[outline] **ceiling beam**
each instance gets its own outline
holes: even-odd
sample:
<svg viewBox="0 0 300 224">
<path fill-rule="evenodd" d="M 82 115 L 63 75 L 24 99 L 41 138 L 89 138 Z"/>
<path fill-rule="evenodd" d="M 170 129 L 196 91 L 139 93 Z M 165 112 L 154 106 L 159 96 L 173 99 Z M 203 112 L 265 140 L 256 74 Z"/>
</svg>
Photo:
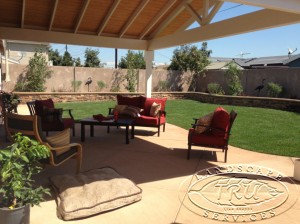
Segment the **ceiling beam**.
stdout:
<svg viewBox="0 0 300 224">
<path fill-rule="evenodd" d="M 100 36 L 106 25 L 116 9 L 119 4 L 121 0 L 115 0 L 113 4 L 110 8 L 104 19 L 100 25 L 97 32 L 97 35 Z"/>
<path fill-rule="evenodd" d="M 300 7 L 299 0 L 219 0 L 222 1 L 231 2 L 248 5 L 255 6 L 267 9 L 271 9 L 275 10 L 288 12 L 300 14 Z"/>
<path fill-rule="evenodd" d="M 147 47 L 147 41 L 144 40 L 130 39 L 115 37 L 101 37 L 94 35 L 77 34 L 73 33 L 68 33 L 40 30 L 24 29 L 18 28 L 0 27 L 0 39 L 20 40 L 25 41 L 46 42 L 51 43 L 68 44 L 88 46 L 102 47 L 113 48 L 130 49 L 139 50 L 145 50 Z"/>
<path fill-rule="evenodd" d="M 192 16 L 198 23 L 200 26 L 202 23 L 202 18 L 197 12 L 191 5 L 187 3 L 185 6 L 188 11 L 189 11 Z"/>
<path fill-rule="evenodd" d="M 139 5 L 138 7 L 127 21 L 125 25 L 122 28 L 119 34 L 120 39 L 125 33 L 131 25 L 139 15 L 148 3 L 151 0 L 143 0 Z"/>
<path fill-rule="evenodd" d="M 146 35 L 153 27 L 166 13 L 175 3 L 177 1 L 171 0 L 169 0 L 160 11 L 152 20 L 146 27 L 143 31 L 139 38 L 139 39 L 143 39 Z"/>
<path fill-rule="evenodd" d="M 182 1 L 171 14 L 170 16 L 163 21 L 155 31 L 151 34 L 150 39 L 154 38 L 155 37 L 165 29 L 171 21 L 173 21 L 176 17 L 177 16 L 185 9 L 185 4 L 189 3 L 193 0 L 184 0 L 186 1 Z"/>
<path fill-rule="evenodd" d="M 207 17 L 203 17 L 203 21 L 201 25 L 203 26 L 209 24 L 212 20 L 218 11 L 219 11 L 223 4 L 223 2 L 216 2 L 211 10 L 208 15 L 205 16 Z"/>
<path fill-rule="evenodd" d="M 204 0 L 203 7 L 204 8 L 201 8 L 198 12 L 199 16 L 200 15 L 202 14 L 202 18 L 205 17 L 207 17 L 209 9 L 210 8 L 217 2 L 219 1 L 211 0 Z M 195 21 L 193 17 L 192 17 L 184 23 L 176 32 L 182 32 L 187 29 L 190 25 L 194 23 L 194 21 Z M 209 5 L 206 5 L 207 4 Z M 205 11 L 207 12 L 204 12 Z"/>
<path fill-rule="evenodd" d="M 76 24 L 75 28 L 74 33 L 78 33 L 77 32 L 80 26 L 81 22 L 88 7 L 90 0 L 85 0 L 83 7 L 81 7 L 81 11 Z"/>
<path fill-rule="evenodd" d="M 202 14 L 203 18 L 206 18 L 208 14 L 210 6 L 209 0 L 203 0 L 203 7 Z"/>
<path fill-rule="evenodd" d="M 171 47 L 177 46 L 189 43 L 192 43 L 210 40 L 234 35 L 266 29 L 271 28 L 287 25 L 298 23 L 300 22 L 300 15 L 286 12 L 275 11 L 275 10 L 264 9 L 251 13 L 214 23 L 209 24 L 201 27 L 162 37 L 151 40 L 149 42 L 148 50 L 152 50 Z"/>
<path fill-rule="evenodd" d="M 53 30 L 52 29 L 53 24 L 56 13 L 57 8 L 59 0 L 55 0 L 55 2 L 53 8 L 50 22 L 49 27 L 49 31 Z"/>
<path fill-rule="evenodd" d="M 22 5 L 22 11 L 21 24 L 21 28 L 24 28 L 25 12 L 26 0 L 23 0 Z"/>
</svg>

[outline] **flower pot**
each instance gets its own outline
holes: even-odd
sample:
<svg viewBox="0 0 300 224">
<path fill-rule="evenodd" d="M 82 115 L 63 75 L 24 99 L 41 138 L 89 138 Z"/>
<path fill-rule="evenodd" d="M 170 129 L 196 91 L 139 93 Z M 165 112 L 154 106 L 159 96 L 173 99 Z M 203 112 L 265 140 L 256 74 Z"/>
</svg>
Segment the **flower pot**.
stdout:
<svg viewBox="0 0 300 224">
<path fill-rule="evenodd" d="M 30 205 L 26 205 L 19 208 L 12 209 L 4 208 L 0 208 L 0 216 L 1 224 L 29 224 L 30 222 Z"/>
</svg>

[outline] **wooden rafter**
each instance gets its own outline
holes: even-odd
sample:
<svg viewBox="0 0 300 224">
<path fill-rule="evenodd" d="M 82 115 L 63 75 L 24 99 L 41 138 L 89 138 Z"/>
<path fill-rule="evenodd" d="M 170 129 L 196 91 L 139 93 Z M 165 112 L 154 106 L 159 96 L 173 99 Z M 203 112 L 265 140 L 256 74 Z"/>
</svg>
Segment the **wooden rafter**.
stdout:
<svg viewBox="0 0 300 224">
<path fill-rule="evenodd" d="M 49 29 L 47 30 L 51 31 L 52 29 L 53 24 L 57 8 L 59 0 L 55 0 L 55 2 L 53 8 L 50 22 L 49 27 Z"/>
<path fill-rule="evenodd" d="M 165 29 L 171 21 L 175 19 L 177 15 L 179 15 L 185 8 L 185 6 L 186 4 L 191 2 L 193 0 L 184 0 L 186 1 L 182 1 L 177 7 L 166 20 L 162 22 L 156 30 L 152 33 L 150 37 L 151 39 L 155 37 Z"/>
<path fill-rule="evenodd" d="M 199 24 L 200 26 L 202 23 L 202 18 L 197 12 L 190 4 L 186 4 L 185 6 L 186 8 L 190 13 L 193 17 Z"/>
<path fill-rule="evenodd" d="M 83 17 L 88 7 L 90 0 L 85 0 L 83 7 L 82 6 L 81 11 L 77 21 L 76 26 L 74 32 L 74 33 L 78 33 L 77 32 L 79 28 Z"/>
<path fill-rule="evenodd" d="M 219 0 L 222 1 L 227 2 L 227 1 L 241 4 L 255 6 L 263 8 L 270 9 L 287 12 L 295 13 L 300 14 L 300 9 L 299 0 L 270 0 L 272 1 L 268 0 Z"/>
<path fill-rule="evenodd" d="M 109 11 L 106 15 L 104 19 L 100 25 L 98 29 L 97 34 L 98 36 L 101 35 L 102 32 L 106 25 L 116 9 L 119 4 L 121 0 L 115 0 L 113 4 L 109 10 Z"/>
<path fill-rule="evenodd" d="M 209 13 L 206 17 L 203 17 L 202 24 L 201 24 L 202 26 L 210 23 L 211 21 L 222 6 L 223 4 L 223 2 L 216 2 L 213 7 Z"/>
<path fill-rule="evenodd" d="M 145 36 L 156 23 L 157 25 L 157 23 L 168 10 L 174 5 L 176 1 L 172 0 L 169 0 L 165 5 L 155 17 L 151 22 L 151 23 L 148 24 L 139 37 L 139 39 L 143 39 Z"/>
<path fill-rule="evenodd" d="M 210 4 L 209 0 L 203 0 L 203 4 L 202 17 L 205 18 L 207 17 L 209 11 L 210 5 Z"/>
<path fill-rule="evenodd" d="M 171 47 L 191 43 L 205 41 L 213 39 L 255 31 L 265 29 L 291 24 L 300 23 L 300 15 L 286 12 L 282 12 L 274 10 L 263 9 L 261 10 L 239 16 L 213 23 L 197 28 L 192 29 L 166 36 L 153 39 L 149 43 L 148 50 L 153 50 L 157 49 Z"/>
<path fill-rule="evenodd" d="M 143 0 L 139 5 L 138 7 L 127 21 L 126 23 L 121 30 L 119 34 L 119 37 L 122 37 L 128 29 L 130 26 L 135 20 L 145 7 L 149 2 L 151 0 Z"/>
</svg>

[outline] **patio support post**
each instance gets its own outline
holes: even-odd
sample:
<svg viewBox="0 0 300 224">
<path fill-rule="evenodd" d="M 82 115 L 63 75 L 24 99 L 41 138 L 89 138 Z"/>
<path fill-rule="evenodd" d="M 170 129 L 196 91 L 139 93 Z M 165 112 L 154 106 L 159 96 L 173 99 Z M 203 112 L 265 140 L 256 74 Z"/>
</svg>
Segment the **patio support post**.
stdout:
<svg viewBox="0 0 300 224">
<path fill-rule="evenodd" d="M 146 64 L 146 69 L 145 86 L 145 93 L 146 97 L 151 97 L 152 87 L 152 63 L 154 59 L 154 51 L 145 51 L 145 56 L 144 56 Z"/>
</svg>

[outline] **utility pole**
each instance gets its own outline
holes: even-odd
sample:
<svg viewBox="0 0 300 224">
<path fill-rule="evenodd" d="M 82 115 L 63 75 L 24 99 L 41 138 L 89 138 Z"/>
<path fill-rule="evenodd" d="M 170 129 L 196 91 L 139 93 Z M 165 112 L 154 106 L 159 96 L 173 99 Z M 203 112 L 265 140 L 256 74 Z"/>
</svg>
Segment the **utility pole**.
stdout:
<svg viewBox="0 0 300 224">
<path fill-rule="evenodd" d="M 117 63 L 118 59 L 118 50 L 119 49 L 115 48 L 115 69 L 119 68 L 118 67 Z"/>
</svg>

